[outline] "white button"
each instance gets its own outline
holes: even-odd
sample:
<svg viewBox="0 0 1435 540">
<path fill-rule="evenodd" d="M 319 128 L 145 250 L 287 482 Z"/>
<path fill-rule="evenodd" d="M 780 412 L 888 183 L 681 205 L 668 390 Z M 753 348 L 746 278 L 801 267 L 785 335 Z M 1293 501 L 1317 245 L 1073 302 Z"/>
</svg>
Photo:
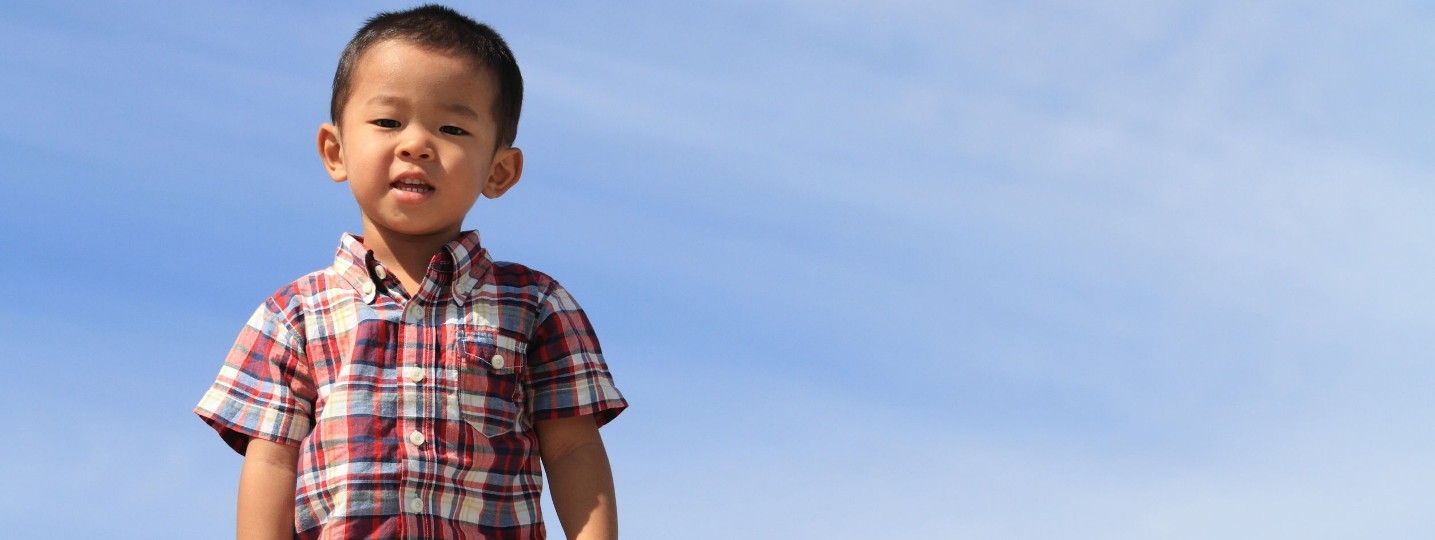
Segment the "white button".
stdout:
<svg viewBox="0 0 1435 540">
<path fill-rule="evenodd" d="M 491 359 L 492 366 L 496 369 L 500 369 L 504 368 L 505 364 L 505 358 L 500 354 L 495 354 Z"/>
<path fill-rule="evenodd" d="M 423 445 L 425 441 L 425 436 L 421 432 L 417 431 L 412 431 L 408 437 L 408 441 L 415 446 L 419 446 Z"/>
<path fill-rule="evenodd" d="M 455 284 L 454 292 L 455 300 L 460 306 L 467 302 L 476 294 L 473 289 L 477 285 L 476 281 L 466 278 Z"/>
<path fill-rule="evenodd" d="M 411 498 L 408 502 L 408 509 L 410 513 L 420 513 L 423 509 L 423 501 L 417 498 Z"/>
<path fill-rule="evenodd" d="M 375 266 L 375 275 L 380 279 L 386 279 L 388 275 L 386 270 L 381 266 Z"/>
<path fill-rule="evenodd" d="M 406 369 L 406 375 L 409 380 L 413 382 L 419 382 L 423 380 L 424 376 L 424 372 L 422 368 L 416 367 L 410 367 Z"/>
<path fill-rule="evenodd" d="M 366 280 L 362 285 L 361 290 L 364 295 L 372 295 L 375 291 L 375 287 L 373 283 Z"/>
<path fill-rule="evenodd" d="M 416 303 L 410 306 L 405 312 L 406 319 L 411 322 L 416 322 L 422 319 L 422 306 Z"/>
</svg>

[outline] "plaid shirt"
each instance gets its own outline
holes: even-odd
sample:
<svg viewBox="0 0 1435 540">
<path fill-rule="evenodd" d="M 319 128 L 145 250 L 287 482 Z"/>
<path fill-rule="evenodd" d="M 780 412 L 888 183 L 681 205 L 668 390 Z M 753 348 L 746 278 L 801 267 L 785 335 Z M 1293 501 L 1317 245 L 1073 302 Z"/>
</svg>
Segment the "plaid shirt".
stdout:
<svg viewBox="0 0 1435 540">
<path fill-rule="evenodd" d="M 299 447 L 295 523 L 299 538 L 542 538 L 546 535 L 540 512 L 541 474 L 534 421 L 591 414 L 601 426 L 628 405 L 613 384 L 588 319 L 570 295 L 552 278 L 518 264 L 491 261 L 476 232 L 466 232 L 432 259 L 417 296 L 405 296 L 396 278 L 376 261 L 358 236 L 344 235 L 332 267 L 306 276 L 275 293 L 256 311 L 241 332 L 217 378 L 194 411 L 242 454 L 251 436 Z"/>
</svg>

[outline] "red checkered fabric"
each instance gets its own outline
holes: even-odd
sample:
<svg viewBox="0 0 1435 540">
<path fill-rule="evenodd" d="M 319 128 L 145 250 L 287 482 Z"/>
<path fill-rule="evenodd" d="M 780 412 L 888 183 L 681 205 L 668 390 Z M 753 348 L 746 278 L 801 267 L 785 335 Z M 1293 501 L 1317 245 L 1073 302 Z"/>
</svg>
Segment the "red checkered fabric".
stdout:
<svg viewBox="0 0 1435 540">
<path fill-rule="evenodd" d="M 218 377 L 194 411 L 242 454 L 251 436 L 299 447 L 295 522 L 299 538 L 381 538 L 528 539 L 546 536 L 540 509 L 542 483 L 534 421 L 590 414 L 602 426 L 628 406 L 612 381 L 587 317 L 571 296 L 552 278 L 518 264 L 491 261 L 476 232 L 467 232 L 433 257 L 418 293 L 411 298 L 355 235 L 342 238 L 333 266 L 301 278 L 270 297 L 244 326 Z"/>
</svg>

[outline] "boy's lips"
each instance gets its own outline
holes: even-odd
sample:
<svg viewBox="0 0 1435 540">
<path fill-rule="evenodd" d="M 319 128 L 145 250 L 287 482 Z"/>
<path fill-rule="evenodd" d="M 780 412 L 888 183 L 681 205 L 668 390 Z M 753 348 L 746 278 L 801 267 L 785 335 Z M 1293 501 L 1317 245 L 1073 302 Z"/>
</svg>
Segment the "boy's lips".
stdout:
<svg viewBox="0 0 1435 540">
<path fill-rule="evenodd" d="M 428 197 L 434 190 L 421 175 L 401 175 L 389 185 L 401 202 L 419 202 Z"/>
</svg>

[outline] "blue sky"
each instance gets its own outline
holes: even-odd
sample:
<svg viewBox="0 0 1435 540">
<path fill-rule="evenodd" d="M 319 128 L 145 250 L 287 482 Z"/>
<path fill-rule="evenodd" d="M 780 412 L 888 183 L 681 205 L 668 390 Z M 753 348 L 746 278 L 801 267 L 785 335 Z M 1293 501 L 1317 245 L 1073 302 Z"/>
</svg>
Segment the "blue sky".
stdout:
<svg viewBox="0 0 1435 540">
<path fill-rule="evenodd" d="M 528 89 L 518 141 L 528 159 L 523 181 L 503 199 L 479 202 L 468 218 L 497 258 L 524 262 L 560 278 L 590 312 L 630 410 L 604 431 L 614 465 L 626 538 L 1426 538 L 1434 526 L 1426 504 L 1435 478 L 1431 349 L 1435 266 L 1432 107 L 1435 11 L 1420 3 L 1269 2 L 819 2 L 795 0 L 551 6 L 543 11 L 488 3 L 460 6 L 503 32 L 522 63 Z M 228 538 L 240 459 L 189 412 L 213 377 L 242 322 L 263 298 L 288 280 L 327 264 L 341 232 L 359 227 L 352 198 L 323 174 L 313 146 L 338 51 L 365 17 L 398 3 L 131 3 L 1 3 L 0 161 L 9 195 L 0 200 L 6 302 L 1 303 L 0 431 L 8 478 L 0 492 L 0 523 L 21 537 Z"/>
</svg>

